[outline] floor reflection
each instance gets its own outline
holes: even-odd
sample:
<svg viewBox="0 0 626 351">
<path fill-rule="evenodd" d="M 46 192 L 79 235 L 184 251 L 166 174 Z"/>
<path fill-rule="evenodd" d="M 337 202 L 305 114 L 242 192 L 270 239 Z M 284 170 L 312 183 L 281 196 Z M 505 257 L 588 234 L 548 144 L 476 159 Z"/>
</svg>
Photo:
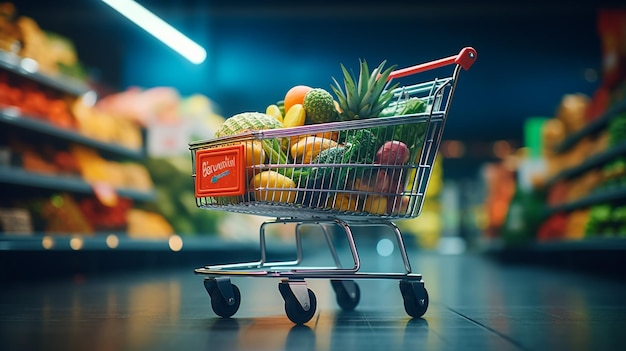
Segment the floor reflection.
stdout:
<svg viewBox="0 0 626 351">
<path fill-rule="evenodd" d="M 0 348 L 4 351 L 23 350 L 166 351 L 189 350 L 325 350 L 381 350 L 385 351 L 406 350 L 557 350 L 620 349 L 626 324 L 626 307 L 623 302 L 626 291 L 626 283 L 593 277 L 516 267 L 499 266 L 473 257 L 452 257 L 422 256 L 414 265 L 424 271 L 432 302 L 423 319 L 412 319 L 405 313 L 397 281 L 359 280 L 362 296 L 355 311 L 342 311 L 337 304 L 331 285 L 325 279 L 306 282 L 319 298 L 316 315 L 303 326 L 296 326 L 287 318 L 275 279 L 235 279 L 242 292 L 242 307 L 232 319 L 218 318 L 211 308 L 210 298 L 202 285 L 202 279 L 188 269 L 182 270 L 129 273 L 100 278 L 88 277 L 77 280 L 3 285 L 0 291 Z"/>
<path fill-rule="evenodd" d="M 209 323 L 207 339 L 207 350 L 296 350 L 300 351 L 313 350 L 404 350 L 422 348 L 427 341 L 429 334 L 429 325 L 426 319 L 399 318 L 388 313 L 364 312 L 353 311 L 347 312 L 339 310 L 319 313 L 306 325 L 295 325 L 282 316 L 251 318 L 213 318 Z"/>
<path fill-rule="evenodd" d="M 290 330 L 286 338 L 284 350 L 289 351 L 303 351 L 316 350 L 316 334 L 309 326 L 305 325 L 294 325 Z"/>
</svg>

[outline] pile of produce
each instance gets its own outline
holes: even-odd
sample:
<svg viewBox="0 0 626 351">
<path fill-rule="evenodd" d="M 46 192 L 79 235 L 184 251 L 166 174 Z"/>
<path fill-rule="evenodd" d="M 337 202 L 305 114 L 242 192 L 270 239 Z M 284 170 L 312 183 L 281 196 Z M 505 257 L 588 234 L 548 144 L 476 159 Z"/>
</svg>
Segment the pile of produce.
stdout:
<svg viewBox="0 0 626 351">
<path fill-rule="evenodd" d="M 40 27 L 38 22 L 32 18 L 20 14 L 16 5 L 10 2 L 0 2 L 0 51 L 32 59 L 37 61 L 38 71 L 46 74 L 53 75 L 63 74 L 64 76 L 84 80 L 86 76 L 86 71 L 79 59 L 73 42 L 68 38 Z"/>
<path fill-rule="evenodd" d="M 245 146 L 247 193 L 243 196 L 216 197 L 216 203 L 221 205 L 252 201 L 270 203 L 291 204 L 298 207 L 381 215 L 406 215 L 410 200 L 405 187 L 414 175 L 413 167 L 422 145 L 426 122 L 418 120 L 411 124 L 393 125 L 379 124 L 375 127 L 361 128 L 350 127 L 334 128 L 331 123 L 425 113 L 427 103 L 417 98 L 394 98 L 393 91 L 398 84 L 388 84 L 388 79 L 395 66 L 385 68 L 385 61 L 370 71 L 365 60 L 359 60 L 359 76 L 355 76 L 341 64 L 343 78 L 341 83 L 333 77 L 330 91 L 322 88 L 298 85 L 288 90 L 283 99 L 268 106 L 264 112 L 243 112 L 228 118 L 215 133 L 216 138 L 243 134 L 250 131 L 289 128 L 326 124 L 326 128 L 301 128 L 302 133 L 295 136 L 270 138 L 250 138 L 242 142 Z"/>
<path fill-rule="evenodd" d="M 47 122 L 59 128 L 76 129 L 76 122 L 70 108 L 70 99 L 67 95 L 46 87 L 5 71 L 0 71 L 0 109 L 11 107 L 19 109 L 20 113 L 25 116 Z"/>
<path fill-rule="evenodd" d="M 90 236 L 113 233 L 125 233 L 128 237 L 157 238 L 166 238 L 175 233 L 172 227 L 164 217 L 154 209 L 146 208 L 137 208 L 137 204 L 131 199 L 116 196 L 115 200 L 104 203 L 98 198 L 91 195 L 83 195 L 64 192 L 56 192 L 46 195 L 16 199 L 5 199 L 0 207 L 0 215 L 5 218 L 9 215 L 15 216 L 20 215 L 23 219 L 19 228 L 29 228 L 23 234 L 36 233 L 43 233 L 53 235 L 73 235 Z M 0 222 L 0 232 L 17 233 L 12 229 L 16 226 L 8 226 Z"/>
</svg>

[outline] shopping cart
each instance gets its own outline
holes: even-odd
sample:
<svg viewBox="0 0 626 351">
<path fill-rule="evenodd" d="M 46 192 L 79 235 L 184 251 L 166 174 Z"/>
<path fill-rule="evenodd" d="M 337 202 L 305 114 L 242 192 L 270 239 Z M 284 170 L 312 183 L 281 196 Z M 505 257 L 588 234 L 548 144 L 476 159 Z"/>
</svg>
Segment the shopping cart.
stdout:
<svg viewBox="0 0 626 351">
<path fill-rule="evenodd" d="M 305 279 L 330 279 L 338 305 L 345 310 L 353 310 L 360 301 L 360 289 L 355 279 L 398 279 L 406 313 L 415 318 L 422 317 L 428 308 L 429 297 L 421 274 L 413 273 L 401 232 L 392 220 L 416 218 L 420 213 L 452 98 L 461 68 L 469 69 L 476 59 L 476 50 L 467 46 L 456 55 L 392 72 L 388 81 L 403 81 L 418 73 L 429 76 L 453 65 L 452 73 L 423 82 L 397 85 L 386 117 L 315 124 L 289 128 L 253 130 L 235 135 L 190 143 L 197 206 L 204 209 L 225 211 L 271 217 L 260 226 L 260 257 L 259 261 L 205 266 L 194 270 L 204 277 L 204 285 L 210 297 L 213 311 L 219 316 L 226 318 L 233 316 L 241 304 L 241 291 L 231 281 L 232 277 L 265 277 L 280 278 L 279 287 L 287 317 L 296 324 L 306 323 L 315 315 L 317 305 L 316 296 L 307 286 Z M 363 272 L 353 230 L 371 226 L 381 226 L 391 231 L 397 243 L 404 267 L 404 272 Z M 266 226 L 291 223 L 295 237 L 295 260 L 268 261 Z M 334 264 L 329 267 L 304 266 L 302 235 L 317 230 L 325 237 Z M 350 267 L 342 265 L 333 238 L 338 233 L 345 237 L 353 263 Z M 416 109 L 406 110 L 410 103 L 420 105 Z M 260 155 L 258 160 L 250 159 L 252 155 Z M 327 155 L 322 162 L 321 153 Z"/>
</svg>

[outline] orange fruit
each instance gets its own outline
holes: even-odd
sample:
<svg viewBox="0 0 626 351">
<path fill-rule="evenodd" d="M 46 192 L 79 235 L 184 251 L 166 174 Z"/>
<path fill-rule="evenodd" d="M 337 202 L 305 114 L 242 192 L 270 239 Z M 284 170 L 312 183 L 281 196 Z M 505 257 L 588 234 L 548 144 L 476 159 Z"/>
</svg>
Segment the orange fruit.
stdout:
<svg viewBox="0 0 626 351">
<path fill-rule="evenodd" d="M 305 95 L 313 88 L 305 85 L 298 85 L 289 89 L 286 94 L 284 100 L 284 110 L 286 114 L 293 105 L 298 104 L 303 104 Z"/>
</svg>

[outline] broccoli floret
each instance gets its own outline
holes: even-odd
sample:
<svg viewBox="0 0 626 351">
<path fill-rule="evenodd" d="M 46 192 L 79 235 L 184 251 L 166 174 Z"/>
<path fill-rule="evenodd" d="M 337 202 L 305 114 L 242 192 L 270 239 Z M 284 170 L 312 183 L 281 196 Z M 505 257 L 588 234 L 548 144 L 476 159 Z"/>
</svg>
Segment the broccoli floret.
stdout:
<svg viewBox="0 0 626 351">
<path fill-rule="evenodd" d="M 372 164 L 378 147 L 378 141 L 376 135 L 369 130 L 363 129 L 343 132 L 343 143 L 337 146 L 328 148 L 321 151 L 312 163 L 312 167 L 299 179 L 299 184 L 306 189 L 299 192 L 298 202 L 308 207 L 323 207 L 328 197 L 338 190 L 343 190 L 350 181 L 361 174 L 365 168 L 355 165 Z"/>
<path fill-rule="evenodd" d="M 344 157 L 349 149 L 343 146 L 339 145 L 338 146 L 327 148 L 322 150 L 317 156 L 313 163 L 318 164 L 337 164 L 344 163 Z"/>
<path fill-rule="evenodd" d="M 298 193 L 301 197 L 298 202 L 311 207 L 319 207 L 325 203 L 329 195 L 329 190 L 336 190 L 339 183 L 338 179 L 343 176 L 343 167 L 322 166 L 325 165 L 343 164 L 347 149 L 342 146 L 336 146 L 321 151 L 313 162 L 313 164 L 320 164 L 320 166 L 310 168 L 306 175 L 301 180 L 301 184 L 305 185 L 306 191 Z"/>
<path fill-rule="evenodd" d="M 360 129 L 346 135 L 345 142 L 345 146 L 347 149 L 347 156 L 343 158 L 345 163 L 372 164 L 378 147 L 378 139 L 372 131 L 368 129 Z"/>
</svg>

